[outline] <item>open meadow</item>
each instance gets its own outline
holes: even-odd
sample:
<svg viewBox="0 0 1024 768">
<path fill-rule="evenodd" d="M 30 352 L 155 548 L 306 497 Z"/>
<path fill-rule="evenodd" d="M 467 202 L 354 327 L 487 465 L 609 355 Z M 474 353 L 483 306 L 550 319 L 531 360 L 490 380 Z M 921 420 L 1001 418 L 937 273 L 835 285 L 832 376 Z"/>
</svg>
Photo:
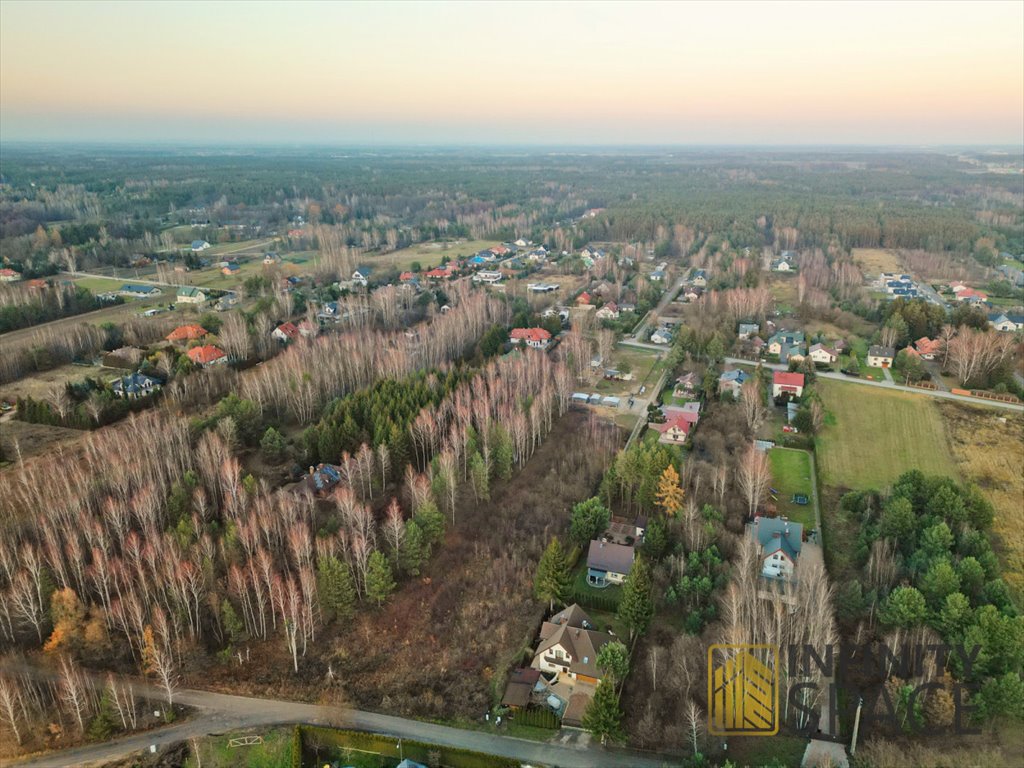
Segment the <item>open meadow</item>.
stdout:
<svg viewBox="0 0 1024 768">
<path fill-rule="evenodd" d="M 953 457 L 965 480 L 975 483 L 995 507 L 994 529 L 1002 546 L 996 548 L 1004 558 L 1004 578 L 1011 587 L 1020 605 L 1024 598 L 1024 417 L 950 402 L 942 402 L 939 408 L 949 434 Z"/>
<path fill-rule="evenodd" d="M 771 467 L 772 481 L 772 488 L 778 491 L 776 505 L 780 516 L 786 516 L 792 521 L 801 523 L 806 530 L 814 529 L 816 523 L 814 513 L 811 474 L 810 455 L 802 450 L 782 448 L 774 448 L 768 452 Z M 793 501 L 794 495 L 804 495 L 807 499 L 807 503 L 801 506 Z"/>
<path fill-rule="evenodd" d="M 825 425 L 817 439 L 816 447 L 820 481 L 824 485 L 860 490 L 884 488 L 901 474 L 914 468 L 929 474 L 939 474 L 957 477 L 959 473 L 949 448 L 949 441 L 937 403 L 925 396 L 818 379 L 816 386 L 826 410 Z"/>
<path fill-rule="evenodd" d="M 439 266 L 443 257 L 447 257 L 451 260 L 470 255 L 499 244 L 494 240 L 461 240 L 454 241 L 421 243 L 384 254 L 366 254 L 362 259 L 366 264 L 390 267 L 401 270 L 409 270 L 417 261 L 424 270 Z"/>
<path fill-rule="evenodd" d="M 882 272 L 895 272 L 901 269 L 898 252 L 892 249 L 874 248 L 852 248 L 853 259 L 867 275 L 876 275 Z"/>
</svg>

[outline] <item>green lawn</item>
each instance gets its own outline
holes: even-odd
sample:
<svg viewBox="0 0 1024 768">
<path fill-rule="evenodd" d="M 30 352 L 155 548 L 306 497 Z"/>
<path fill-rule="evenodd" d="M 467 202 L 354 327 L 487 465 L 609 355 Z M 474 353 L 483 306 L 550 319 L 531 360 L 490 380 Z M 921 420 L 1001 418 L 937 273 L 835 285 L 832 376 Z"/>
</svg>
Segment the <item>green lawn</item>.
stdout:
<svg viewBox="0 0 1024 768">
<path fill-rule="evenodd" d="M 816 441 L 820 484 L 855 489 L 881 489 L 907 470 L 919 469 L 927 474 L 937 474 L 957 477 L 958 473 L 948 447 L 948 438 L 937 405 L 927 396 L 819 379 L 816 386 L 826 409 L 826 423 Z"/>
<path fill-rule="evenodd" d="M 124 283 L 131 283 L 132 279 L 120 279 L 96 277 L 81 277 L 74 279 L 74 285 L 87 289 L 95 294 L 114 291 L 118 291 Z M 165 295 L 173 289 L 161 287 L 161 289 Z M 131 300 L 131 297 L 125 297 L 126 300 Z"/>
<path fill-rule="evenodd" d="M 592 609 L 586 605 L 586 601 L 577 599 L 582 596 L 592 596 L 603 603 L 607 602 L 616 606 L 621 598 L 622 590 L 621 586 L 615 585 L 610 585 L 604 588 L 597 588 L 590 586 L 587 582 L 587 574 L 586 551 L 580 555 L 580 561 L 573 574 L 572 590 L 577 600 L 588 614 Z"/>
<path fill-rule="evenodd" d="M 771 466 L 772 478 L 772 487 L 779 491 L 777 505 L 779 514 L 804 525 L 805 529 L 813 529 L 816 524 L 813 508 L 813 497 L 812 493 L 810 456 L 806 451 L 781 448 L 773 448 L 768 454 Z M 802 506 L 794 503 L 790 500 L 795 493 L 807 496 L 808 504 Z"/>
</svg>

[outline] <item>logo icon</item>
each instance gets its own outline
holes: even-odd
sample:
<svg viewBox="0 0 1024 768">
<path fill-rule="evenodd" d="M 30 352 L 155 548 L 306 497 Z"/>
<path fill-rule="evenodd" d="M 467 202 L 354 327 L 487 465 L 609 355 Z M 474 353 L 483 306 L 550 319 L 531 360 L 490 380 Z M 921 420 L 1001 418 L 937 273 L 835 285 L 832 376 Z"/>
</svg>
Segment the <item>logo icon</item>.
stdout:
<svg viewBox="0 0 1024 768">
<path fill-rule="evenodd" d="M 708 648 L 708 730 L 711 735 L 774 735 L 779 731 L 778 712 L 778 649 L 775 645 L 741 644 L 715 644 Z"/>
</svg>

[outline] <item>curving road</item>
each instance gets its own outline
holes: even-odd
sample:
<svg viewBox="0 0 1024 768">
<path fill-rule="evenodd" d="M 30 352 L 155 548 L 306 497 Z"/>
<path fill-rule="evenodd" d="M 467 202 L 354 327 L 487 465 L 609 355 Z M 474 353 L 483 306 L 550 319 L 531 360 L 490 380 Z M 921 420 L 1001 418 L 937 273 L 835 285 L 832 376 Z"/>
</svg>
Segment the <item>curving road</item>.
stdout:
<svg viewBox="0 0 1024 768">
<path fill-rule="evenodd" d="M 369 712 L 277 700 L 260 699 L 196 690 L 180 690 L 175 697 L 176 702 L 195 708 L 197 712 L 189 720 L 162 728 L 102 743 L 47 754 L 36 758 L 11 762 L 0 761 L 1 766 L 22 766 L 26 768 L 67 768 L 71 766 L 95 766 L 149 749 L 150 745 L 161 747 L 188 739 L 254 727 L 302 723 L 338 726 L 493 754 L 535 764 L 554 765 L 566 768 L 656 768 L 667 765 L 667 761 L 622 750 L 607 749 L 591 744 L 569 744 L 533 741 L 479 731 L 466 730 Z"/>
</svg>

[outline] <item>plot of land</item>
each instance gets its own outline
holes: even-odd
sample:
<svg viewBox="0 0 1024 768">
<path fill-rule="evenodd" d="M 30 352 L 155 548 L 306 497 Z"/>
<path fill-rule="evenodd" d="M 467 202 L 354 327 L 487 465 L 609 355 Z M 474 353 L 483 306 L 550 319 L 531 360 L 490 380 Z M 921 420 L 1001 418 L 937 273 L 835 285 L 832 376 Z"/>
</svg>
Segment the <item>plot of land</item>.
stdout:
<svg viewBox="0 0 1024 768">
<path fill-rule="evenodd" d="M 265 768 L 274 768 L 291 764 L 292 748 L 292 728 L 280 728 L 270 730 L 234 731 L 224 735 L 210 736 L 189 744 L 189 756 L 184 763 L 185 768 Z M 232 741 L 238 744 L 242 738 L 248 736 L 262 736 L 262 743 L 240 746 L 232 746 Z M 198 747 L 198 760 L 194 751 L 196 743 Z"/>
<path fill-rule="evenodd" d="M 103 380 L 116 378 L 118 372 L 108 369 L 104 369 L 99 366 L 87 365 L 67 364 L 53 369 L 29 375 L 15 381 L 0 385 L 0 399 L 13 401 L 19 397 L 31 396 L 36 399 L 46 398 L 56 384 L 83 380 L 88 377 L 97 378 Z"/>
<path fill-rule="evenodd" d="M 952 403 L 940 403 L 939 408 L 951 437 L 953 456 L 964 478 L 977 485 L 994 506 L 996 512 L 993 527 L 1001 543 L 1001 553 L 1004 558 L 1004 577 L 1013 590 L 1019 602 L 1024 598 L 1024 501 L 1024 418 L 996 413 L 991 410 Z"/>
<path fill-rule="evenodd" d="M 591 391 L 605 395 L 622 396 L 638 392 L 642 386 L 651 387 L 655 385 L 664 367 L 661 353 L 635 348 L 619 346 L 613 352 L 601 369 L 614 369 L 633 375 L 629 381 L 601 379 Z"/>
<path fill-rule="evenodd" d="M 87 433 L 83 431 L 40 424 L 34 424 L 15 420 L 11 416 L 0 421 L 0 441 L 5 459 L 9 461 L 28 458 L 53 451 L 60 446 L 82 439 Z"/>
<path fill-rule="evenodd" d="M 882 489 L 907 470 L 918 469 L 928 474 L 959 475 L 948 446 L 948 439 L 941 415 L 934 400 L 924 396 L 819 380 L 817 387 L 826 409 L 826 424 L 817 440 L 818 463 L 822 484 L 857 489 Z"/>
<path fill-rule="evenodd" d="M 901 269 L 897 252 L 890 249 L 860 248 L 853 248 L 852 253 L 854 261 L 869 275 L 877 274 L 883 272 L 895 272 Z"/>
<path fill-rule="evenodd" d="M 816 524 L 813 508 L 813 492 L 811 478 L 810 455 L 804 451 L 791 449 L 776 448 L 769 451 L 772 476 L 772 487 L 778 492 L 776 504 L 779 514 L 804 525 L 805 529 L 813 529 Z M 807 504 L 799 505 L 793 501 L 795 495 L 805 496 Z"/>
<path fill-rule="evenodd" d="M 465 240 L 461 241 L 422 243 L 385 254 L 374 255 L 370 254 L 363 258 L 366 263 L 372 265 L 381 265 L 403 270 L 411 269 L 413 264 L 417 262 L 425 269 L 440 265 L 442 257 L 447 257 L 451 260 L 461 257 L 470 256 L 482 250 L 498 245 L 497 241 L 477 240 Z"/>
</svg>

